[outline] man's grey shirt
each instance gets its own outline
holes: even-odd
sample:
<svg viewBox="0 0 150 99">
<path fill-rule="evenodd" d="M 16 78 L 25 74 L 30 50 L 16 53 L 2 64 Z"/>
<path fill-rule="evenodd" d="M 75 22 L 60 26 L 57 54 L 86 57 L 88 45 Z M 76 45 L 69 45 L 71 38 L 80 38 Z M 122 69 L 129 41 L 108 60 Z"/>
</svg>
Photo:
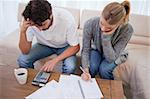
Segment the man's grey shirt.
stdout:
<svg viewBox="0 0 150 99">
<path fill-rule="evenodd" d="M 91 49 L 96 49 L 101 53 L 102 53 L 107 61 L 111 63 L 115 61 L 120 55 L 124 50 L 127 44 L 131 37 L 133 32 L 133 28 L 132 27 L 129 23 L 119 26 L 113 34 L 109 35 L 103 35 L 103 33 L 100 28 L 99 21 L 100 21 L 100 17 L 95 17 L 86 21 L 84 25 L 83 34 L 83 46 L 81 55 L 82 59 L 82 66 L 85 68 L 89 67 L 90 65 L 89 61 L 90 57 L 90 53 Z"/>
</svg>

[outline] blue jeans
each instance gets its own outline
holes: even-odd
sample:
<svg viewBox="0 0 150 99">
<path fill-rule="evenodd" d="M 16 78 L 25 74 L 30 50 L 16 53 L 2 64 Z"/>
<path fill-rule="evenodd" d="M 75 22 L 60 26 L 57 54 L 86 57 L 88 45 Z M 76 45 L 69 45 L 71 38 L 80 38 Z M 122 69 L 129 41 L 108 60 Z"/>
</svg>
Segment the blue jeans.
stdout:
<svg viewBox="0 0 150 99">
<path fill-rule="evenodd" d="M 112 63 L 107 62 L 103 54 L 102 54 L 97 50 L 91 50 L 90 55 L 90 71 L 91 77 L 95 77 L 95 76 L 98 72 L 100 76 L 102 79 L 109 79 L 113 80 L 114 78 L 112 73 L 115 67 L 117 66 L 114 62 Z"/>
<path fill-rule="evenodd" d="M 34 62 L 38 60 L 49 56 L 53 54 L 57 54 L 58 55 L 60 54 L 69 47 L 70 46 L 68 46 L 61 48 L 54 48 L 43 45 L 37 43 L 36 45 L 35 43 L 28 54 L 21 54 L 18 59 L 19 60 L 17 60 L 20 67 L 25 68 L 34 68 Z M 70 74 L 75 72 L 76 66 L 76 55 L 72 55 L 74 56 L 71 56 L 63 60 L 63 65 L 61 69 L 63 70 L 60 70 L 64 73 Z"/>
</svg>

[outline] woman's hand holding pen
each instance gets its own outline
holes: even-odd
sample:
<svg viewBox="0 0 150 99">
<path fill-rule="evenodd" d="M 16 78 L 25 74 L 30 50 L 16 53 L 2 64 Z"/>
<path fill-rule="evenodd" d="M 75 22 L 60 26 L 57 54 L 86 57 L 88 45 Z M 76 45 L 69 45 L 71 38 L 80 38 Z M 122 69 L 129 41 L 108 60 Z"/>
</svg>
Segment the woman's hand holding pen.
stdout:
<svg viewBox="0 0 150 99">
<path fill-rule="evenodd" d="M 81 74 L 81 78 L 86 81 L 87 81 L 91 80 L 91 76 L 89 72 L 88 68 L 83 69 L 81 66 L 80 69 L 81 69 L 83 73 Z"/>
</svg>

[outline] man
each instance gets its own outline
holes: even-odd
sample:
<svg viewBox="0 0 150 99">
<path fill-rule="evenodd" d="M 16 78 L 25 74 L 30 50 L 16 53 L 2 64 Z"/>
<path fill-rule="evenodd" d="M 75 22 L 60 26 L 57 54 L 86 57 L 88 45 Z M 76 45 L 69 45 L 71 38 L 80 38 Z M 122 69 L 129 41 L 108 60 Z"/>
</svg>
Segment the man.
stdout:
<svg viewBox="0 0 150 99">
<path fill-rule="evenodd" d="M 54 8 L 52 9 L 51 5 L 48 1 L 44 0 L 33 0 L 28 3 L 28 4 L 25 9 L 22 15 L 23 15 L 24 18 L 23 23 L 20 30 L 20 36 L 19 47 L 22 53 L 19 57 L 18 59 L 18 63 L 20 67 L 27 68 L 34 68 L 34 67 L 33 63 L 38 60 L 49 56 L 53 54 L 57 54 L 57 58 L 52 59 L 45 63 L 41 70 L 46 71 L 52 71 L 53 69 L 59 61 L 63 61 L 62 72 L 68 74 L 73 73 L 75 72 L 76 60 L 76 54 L 79 50 L 80 49 L 78 40 L 78 36 L 76 32 L 76 28 L 75 21 L 72 15 L 67 11 L 63 9 L 59 8 Z M 34 36 L 36 37 L 37 41 L 37 43 L 32 46 L 32 41 Z"/>
</svg>

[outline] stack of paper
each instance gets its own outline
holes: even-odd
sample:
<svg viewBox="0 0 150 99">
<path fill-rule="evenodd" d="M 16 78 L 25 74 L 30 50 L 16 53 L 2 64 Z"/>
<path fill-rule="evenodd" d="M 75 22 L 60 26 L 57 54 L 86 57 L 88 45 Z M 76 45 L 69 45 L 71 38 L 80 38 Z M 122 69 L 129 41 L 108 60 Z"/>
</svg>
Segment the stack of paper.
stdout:
<svg viewBox="0 0 150 99">
<path fill-rule="evenodd" d="M 24 98 L 29 99 L 99 99 L 103 97 L 103 96 L 99 88 L 95 79 L 93 77 L 92 82 L 90 81 L 86 82 L 88 81 L 83 81 L 81 78 L 81 77 L 74 75 L 69 75 L 71 76 L 65 75 L 61 75 L 59 81 L 60 82 L 55 82 L 57 81 L 53 80 L 45 85 L 45 86 L 39 89 L 30 95 Z"/>
<path fill-rule="evenodd" d="M 52 80 L 52 81 L 48 83 L 43 87 L 39 89 L 30 95 L 24 98 L 29 99 L 62 99 L 60 98 L 59 98 L 59 94 L 60 92 L 58 87 L 58 83 L 54 80 Z"/>
</svg>

